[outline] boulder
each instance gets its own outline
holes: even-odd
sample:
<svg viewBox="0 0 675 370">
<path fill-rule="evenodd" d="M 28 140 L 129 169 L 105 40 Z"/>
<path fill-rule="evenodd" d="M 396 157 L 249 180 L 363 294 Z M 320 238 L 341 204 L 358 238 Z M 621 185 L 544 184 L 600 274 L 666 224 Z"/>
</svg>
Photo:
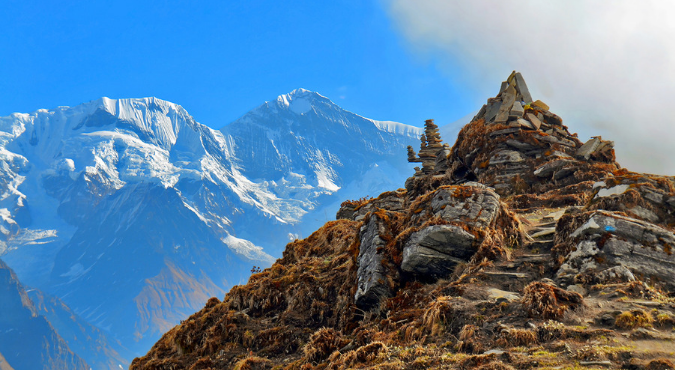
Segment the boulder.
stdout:
<svg viewBox="0 0 675 370">
<path fill-rule="evenodd" d="M 634 275 L 629 269 L 624 266 L 615 266 L 604 270 L 597 274 L 596 275 L 599 283 L 621 283 L 634 281 L 636 280 Z"/>
<path fill-rule="evenodd" d="M 670 196 L 672 197 L 669 197 L 666 201 L 667 204 L 672 207 L 675 208 L 675 196 Z"/>
<path fill-rule="evenodd" d="M 494 138 L 499 136 L 520 133 L 521 129 L 519 128 L 509 128 L 505 129 L 494 131 L 489 134 L 490 138 Z"/>
<path fill-rule="evenodd" d="M 675 288 L 675 255 L 673 255 L 673 246 L 675 246 L 675 234 L 667 230 L 645 221 L 605 211 L 595 211 L 591 216 L 588 221 L 575 230 L 569 237 L 578 240 L 575 250 L 569 253 L 556 276 L 558 280 L 568 280 L 577 274 L 588 272 L 600 277 L 603 273 L 608 276 L 614 275 L 626 277 L 630 280 L 630 275 L 625 273 L 621 268 L 605 272 L 609 268 L 623 267 L 635 274 L 648 278 L 653 278 L 670 288 Z"/>
<path fill-rule="evenodd" d="M 536 139 L 554 144 L 558 144 L 574 148 L 576 145 L 573 141 L 568 139 L 556 137 L 551 133 L 552 134 L 544 135 L 539 134 L 541 135 Z"/>
<path fill-rule="evenodd" d="M 472 227 L 487 227 L 493 225 L 500 210 L 500 199 L 499 195 L 485 185 L 473 182 L 468 182 L 462 185 L 450 186 L 442 187 L 436 190 L 431 200 L 432 213 L 437 216 L 447 221 L 460 221 Z"/>
<path fill-rule="evenodd" d="M 654 189 L 647 186 L 639 186 L 639 191 L 644 198 L 654 203 L 658 204 L 662 204 L 667 195 L 662 191 L 658 189 Z"/>
<path fill-rule="evenodd" d="M 386 242 L 382 239 L 381 235 L 387 235 L 386 224 L 376 214 L 372 214 L 367 223 L 363 225 L 360 231 L 360 247 L 358 259 L 357 282 L 357 290 L 354 297 L 356 306 L 364 310 L 369 310 L 377 306 L 382 299 L 390 296 L 392 292 L 386 283 L 387 279 L 386 271 L 382 263 L 384 249 Z"/>
<path fill-rule="evenodd" d="M 519 150 L 522 151 L 527 151 L 531 150 L 538 149 L 538 147 L 531 144 L 522 142 L 514 139 L 507 139 L 505 143 L 509 146 Z"/>
<path fill-rule="evenodd" d="M 449 275 L 458 264 L 466 261 L 449 256 L 433 249 L 424 247 L 419 245 L 410 245 L 405 248 L 403 252 L 403 260 L 401 266 L 402 270 L 411 273 L 418 275 L 432 277 L 441 277 Z"/>
<path fill-rule="evenodd" d="M 445 147 L 439 151 L 436 157 L 436 161 L 434 166 L 434 170 L 438 173 L 444 173 L 448 170 L 449 166 L 448 156 L 449 157 L 451 153 L 451 151 L 449 147 Z"/>
<path fill-rule="evenodd" d="M 476 237 L 460 227 L 453 225 L 435 225 L 423 229 L 412 234 L 404 247 L 401 267 L 403 271 L 420 275 L 441 277 L 451 274 L 457 264 L 468 261 L 476 251 L 475 243 Z"/>
</svg>

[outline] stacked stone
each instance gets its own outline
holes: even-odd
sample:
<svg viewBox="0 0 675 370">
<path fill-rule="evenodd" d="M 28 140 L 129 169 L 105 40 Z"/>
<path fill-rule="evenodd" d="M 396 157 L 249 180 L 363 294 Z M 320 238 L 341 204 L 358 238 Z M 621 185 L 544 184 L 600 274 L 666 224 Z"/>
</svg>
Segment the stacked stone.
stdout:
<svg viewBox="0 0 675 370">
<path fill-rule="evenodd" d="M 474 120 L 484 118 L 486 123 L 508 125 L 515 128 L 519 128 L 531 130 L 554 131 L 562 127 L 562 120 L 556 115 L 550 112 L 548 105 L 539 100 L 534 101 L 530 93 L 526 83 L 521 73 L 513 71 L 506 81 L 502 82 L 499 93 L 497 97 L 488 99 L 487 104 L 483 106 Z"/>
<path fill-rule="evenodd" d="M 560 117 L 550 112 L 548 105 L 539 100 L 534 101 L 522 75 L 514 71 L 501 85 L 499 93 L 495 98 L 491 98 L 481 109 L 473 121 L 483 119 L 487 125 L 501 125 L 506 127 L 490 132 L 490 139 L 497 144 L 485 165 L 474 169 L 474 173 L 480 178 L 489 174 L 490 180 L 486 182 L 501 194 L 509 193 L 512 189 L 517 175 L 521 179 L 530 177 L 534 165 L 534 174 L 536 178 L 545 178 L 552 177 L 556 181 L 572 174 L 577 165 L 573 159 L 594 160 L 606 162 L 613 162 L 613 142 L 594 138 L 582 146 L 576 137 L 568 132 Z M 534 144 L 527 136 L 534 137 L 539 144 Z M 531 133 L 524 137 L 525 132 Z"/>
<path fill-rule="evenodd" d="M 440 135 L 438 131 L 438 127 L 431 119 L 425 121 L 425 134 L 421 135 L 421 143 L 419 155 L 415 154 L 411 146 L 408 147 L 408 162 L 422 162 L 422 169 L 416 168 L 416 176 L 428 175 L 434 172 L 437 157 L 440 152 L 446 149 L 443 145 Z"/>
</svg>

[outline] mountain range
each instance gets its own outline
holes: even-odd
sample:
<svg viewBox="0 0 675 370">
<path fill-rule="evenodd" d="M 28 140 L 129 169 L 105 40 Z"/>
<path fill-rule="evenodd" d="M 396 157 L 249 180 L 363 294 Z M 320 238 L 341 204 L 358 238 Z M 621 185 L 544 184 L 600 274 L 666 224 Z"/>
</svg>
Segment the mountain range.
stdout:
<svg viewBox="0 0 675 370">
<path fill-rule="evenodd" d="M 372 120 L 344 110 L 319 93 L 298 89 L 259 106 L 218 131 L 200 124 L 179 105 L 154 98 L 132 99 L 100 99 L 77 106 L 0 116 L 0 255 L 27 289 L 34 316 L 43 317 L 90 366 L 108 369 L 146 352 L 160 335 L 203 306 L 211 296 L 221 297 L 233 286 L 246 280 L 254 266 L 269 267 L 287 242 L 301 238 L 333 216 L 345 198 L 358 199 L 400 186 L 411 170 L 405 159 L 405 146 L 418 142 L 422 129 L 394 122 Z M 0 341 L 0 352 L 12 366 L 12 361 Z M 73 343 L 86 337 L 89 344 Z"/>
</svg>

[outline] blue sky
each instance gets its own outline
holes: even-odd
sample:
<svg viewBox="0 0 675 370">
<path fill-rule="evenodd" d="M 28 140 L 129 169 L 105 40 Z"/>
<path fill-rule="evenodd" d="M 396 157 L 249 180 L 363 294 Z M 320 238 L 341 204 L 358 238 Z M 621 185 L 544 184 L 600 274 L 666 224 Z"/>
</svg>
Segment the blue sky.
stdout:
<svg viewBox="0 0 675 370">
<path fill-rule="evenodd" d="M 200 122 L 218 129 L 267 100 L 301 87 L 322 93 L 346 109 L 373 119 L 398 121 L 419 126 L 430 117 L 442 126 L 479 109 L 487 98 L 495 95 L 501 82 L 513 70 L 522 71 L 535 98 L 544 100 L 583 141 L 596 134 L 615 141 L 619 163 L 632 170 L 675 175 L 675 118 L 669 111 L 675 91 L 675 2 L 657 0 L 454 0 L 214 1 L 76 1 L 0 0 L 0 116 L 62 105 L 75 105 L 105 96 L 115 98 L 155 96 L 184 106 Z"/>
<path fill-rule="evenodd" d="M 447 123 L 477 108 L 484 98 L 476 94 L 466 94 L 466 89 L 438 68 L 437 61 L 427 55 L 419 57 L 405 46 L 406 42 L 395 29 L 383 3 L 357 0 L 317 1 L 114 1 L 67 1 L 3 0 L 4 9 L 0 25 L 0 48 L 4 56 L 0 61 L 0 115 L 66 105 L 74 105 L 104 96 L 115 98 L 155 96 L 182 105 L 200 122 L 215 128 L 220 128 L 265 101 L 300 87 L 320 92 L 344 108 L 371 118 L 420 125 L 429 117 Z"/>
</svg>

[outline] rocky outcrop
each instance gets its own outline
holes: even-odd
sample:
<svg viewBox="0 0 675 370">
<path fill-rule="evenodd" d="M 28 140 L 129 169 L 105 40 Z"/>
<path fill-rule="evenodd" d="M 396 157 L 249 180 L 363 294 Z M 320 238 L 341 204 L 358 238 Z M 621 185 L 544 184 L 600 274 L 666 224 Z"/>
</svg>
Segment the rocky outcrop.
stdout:
<svg viewBox="0 0 675 370">
<path fill-rule="evenodd" d="M 373 214 L 369 219 L 362 227 L 359 234 L 360 244 L 358 259 L 357 284 L 357 289 L 354 298 L 356 305 L 363 309 L 369 309 L 375 307 L 382 299 L 391 295 L 391 290 L 387 284 L 387 272 L 383 264 L 383 255 L 385 251 L 386 242 L 383 236 L 388 234 L 387 225 L 383 219 L 386 215 Z"/>
<path fill-rule="evenodd" d="M 493 225 L 501 206 L 499 195 L 498 195 L 491 189 L 479 183 L 465 183 L 467 184 L 447 187 L 442 187 L 433 193 L 430 204 L 432 212 L 435 216 L 447 221 L 460 221 L 470 226 L 481 227 L 487 227 Z"/>
<path fill-rule="evenodd" d="M 452 225 L 438 225 L 428 227 L 412 234 L 403 251 L 401 270 L 418 275 L 443 277 L 452 273 L 455 267 L 468 261 L 476 251 L 477 237 L 458 226 Z"/>
<path fill-rule="evenodd" d="M 363 199 L 355 201 L 346 201 L 341 204 L 341 206 L 336 215 L 336 219 L 347 219 L 360 221 L 364 219 L 367 214 L 378 209 L 382 209 L 390 211 L 400 212 L 405 210 L 406 206 L 406 196 L 405 191 L 390 191 L 383 193 L 374 199 Z"/>
<path fill-rule="evenodd" d="M 675 256 L 672 251 L 675 244 L 675 234 L 667 230 L 647 222 L 610 212 L 595 211 L 587 221 L 573 232 L 569 237 L 577 241 L 575 247 L 569 254 L 556 274 L 557 280 L 568 284 L 577 280 L 584 280 L 584 276 L 588 276 L 589 282 L 604 283 L 603 278 L 609 280 L 634 280 L 633 274 L 662 284 L 671 289 L 675 289 Z"/>
<path fill-rule="evenodd" d="M 479 183 L 466 183 L 462 185 L 443 186 L 425 196 L 412 205 L 411 224 L 422 225 L 412 233 L 403 246 L 401 270 L 422 277 L 431 278 L 448 277 L 457 266 L 466 263 L 476 254 L 486 235 L 485 230 L 494 226 L 499 216 L 503 214 L 503 205 L 500 201 L 500 197 L 491 189 Z"/>
</svg>

